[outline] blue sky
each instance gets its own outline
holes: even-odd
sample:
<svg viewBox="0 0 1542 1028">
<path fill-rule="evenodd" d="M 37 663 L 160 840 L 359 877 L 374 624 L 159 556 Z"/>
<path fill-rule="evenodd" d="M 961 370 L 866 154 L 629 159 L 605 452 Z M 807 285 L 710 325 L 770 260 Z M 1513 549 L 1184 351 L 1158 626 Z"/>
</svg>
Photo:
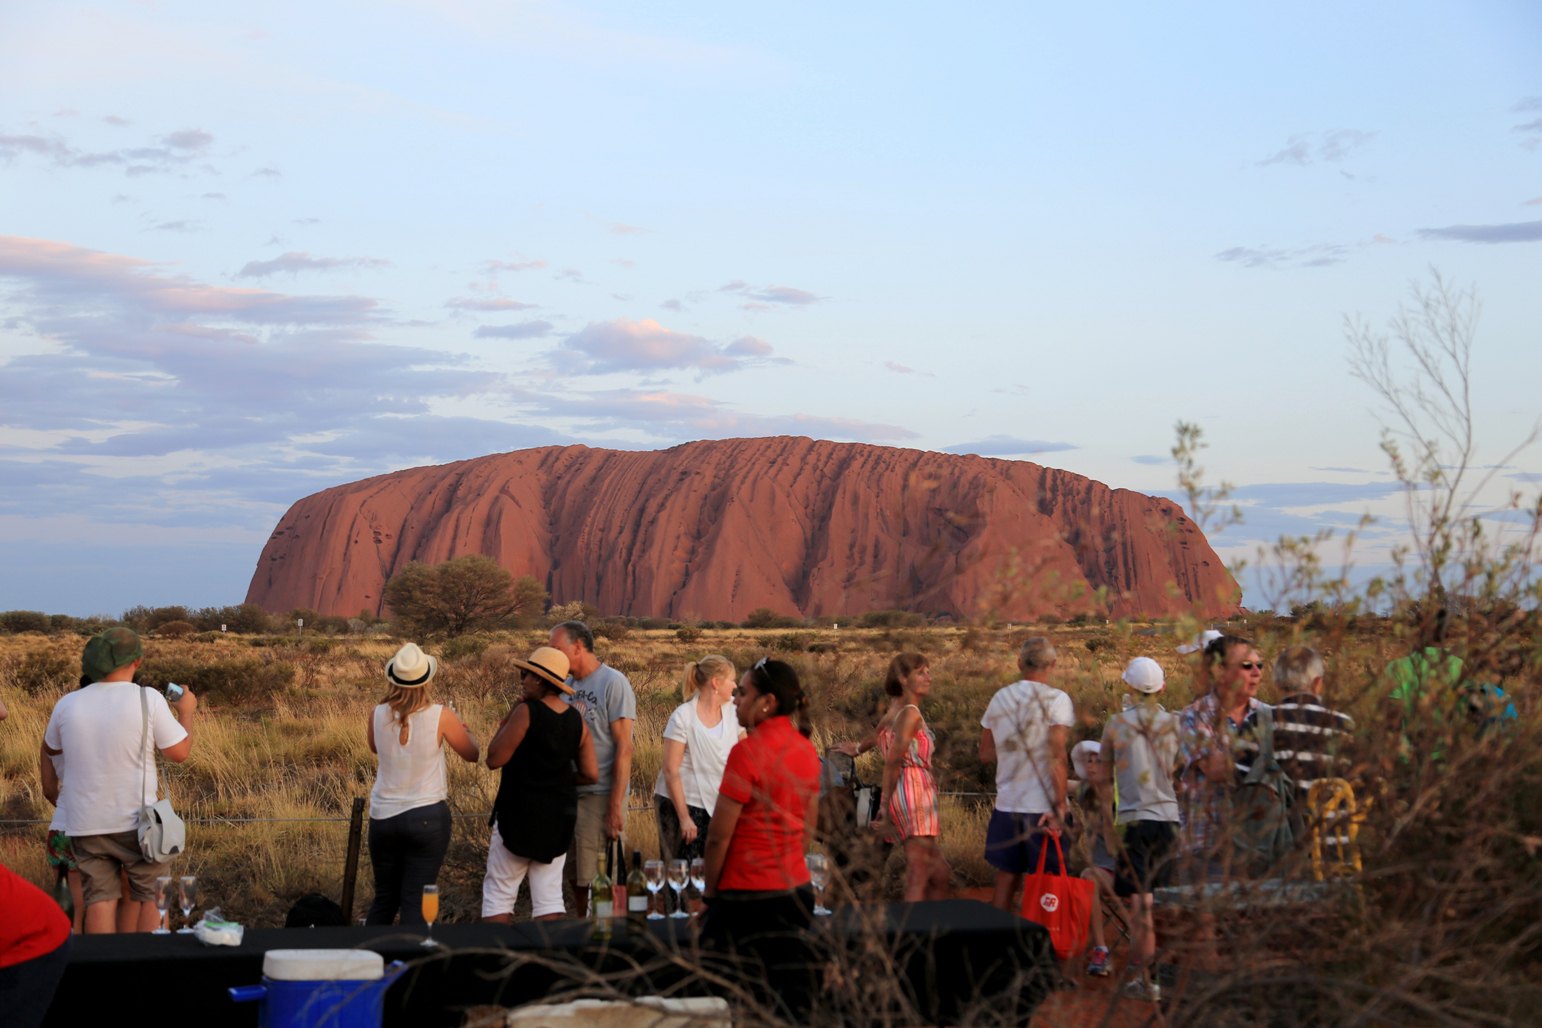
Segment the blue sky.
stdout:
<svg viewBox="0 0 1542 1028">
<path fill-rule="evenodd" d="M 1380 515 L 1356 562 L 1374 568 L 1400 531 L 1372 394 L 1346 371 L 1345 316 L 1383 324 L 1433 268 L 1482 297 L 1472 388 L 1483 454 L 1496 461 L 1536 423 L 1542 347 L 1542 8 L 1533 3 L 977 5 L 417 2 L 229 4 L 15 2 L 0 8 L 0 600 L 0 608 L 113 614 L 134 603 L 238 603 L 270 528 L 293 499 L 378 472 L 553 442 L 650 449 L 693 439 L 789 433 L 1032 460 L 1145 492 L 1173 491 L 1173 423 L 1203 426 L 1209 477 L 1234 482 L 1247 519 L 1212 540 L 1227 557 L 1250 556 L 1261 542 Z M 1534 447 L 1495 471 L 1491 501 L 1511 487 L 1535 492 L 1542 461 Z M 1278 602 L 1250 582 L 1251 606 Z"/>
</svg>

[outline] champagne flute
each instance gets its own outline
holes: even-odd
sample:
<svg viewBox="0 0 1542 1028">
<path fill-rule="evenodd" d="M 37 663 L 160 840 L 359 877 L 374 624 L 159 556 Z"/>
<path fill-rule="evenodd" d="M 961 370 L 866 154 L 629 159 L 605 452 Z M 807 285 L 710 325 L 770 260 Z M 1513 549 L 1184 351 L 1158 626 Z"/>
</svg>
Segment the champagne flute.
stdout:
<svg viewBox="0 0 1542 1028">
<path fill-rule="evenodd" d="M 674 859 L 669 862 L 668 869 L 668 883 L 675 896 L 676 908 L 670 917 L 680 919 L 690 917 L 682 908 L 681 894 L 688 880 L 688 862 L 683 859 Z"/>
<path fill-rule="evenodd" d="M 439 889 L 436 883 L 423 886 L 421 905 L 422 914 L 428 929 L 426 939 L 419 945 L 429 948 L 442 946 L 432 938 L 432 927 L 438 916 L 439 910 Z"/>
<path fill-rule="evenodd" d="M 183 927 L 179 929 L 178 934 L 190 934 L 195 931 L 189 923 L 192 911 L 196 904 L 198 889 L 198 881 L 196 876 L 190 875 L 183 875 L 178 881 L 178 893 L 179 905 L 184 921 Z"/>
<path fill-rule="evenodd" d="M 818 916 L 827 916 L 833 912 L 824 906 L 823 895 L 829 879 L 829 870 L 828 859 L 825 855 L 817 853 L 808 853 L 805 858 L 815 892 L 816 898 L 816 903 L 813 913 Z"/>
<path fill-rule="evenodd" d="M 664 886 L 664 864 L 662 860 L 653 859 L 644 862 L 644 871 L 648 890 L 650 894 L 648 920 L 655 920 L 664 919 L 666 915 L 657 908 L 659 904 L 657 898 Z"/>
<path fill-rule="evenodd" d="M 169 876 L 160 876 L 155 879 L 154 890 L 154 898 L 160 917 L 157 927 L 153 930 L 152 934 L 171 934 L 167 922 L 169 909 L 171 905 L 173 884 L 175 880 Z"/>
<path fill-rule="evenodd" d="M 706 868 L 705 860 L 699 856 L 691 860 L 689 873 L 692 886 L 696 892 L 698 899 L 704 896 Z M 696 916 L 700 909 L 692 911 L 692 916 Z"/>
</svg>

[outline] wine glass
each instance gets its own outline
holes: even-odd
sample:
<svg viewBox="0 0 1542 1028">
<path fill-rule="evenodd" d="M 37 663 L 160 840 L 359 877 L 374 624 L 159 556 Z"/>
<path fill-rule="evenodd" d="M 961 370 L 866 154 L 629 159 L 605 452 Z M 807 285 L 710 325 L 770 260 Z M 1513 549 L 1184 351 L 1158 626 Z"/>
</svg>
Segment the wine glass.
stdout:
<svg viewBox="0 0 1542 1028">
<path fill-rule="evenodd" d="M 823 895 L 829 880 L 829 870 L 828 859 L 825 855 L 817 853 L 807 853 L 806 858 L 806 863 L 816 895 L 816 903 L 813 913 L 818 916 L 827 916 L 833 912 L 824 906 Z"/>
<path fill-rule="evenodd" d="M 648 920 L 655 920 L 664 919 L 666 915 L 658 909 L 657 896 L 664 886 L 664 861 L 655 859 L 651 859 L 644 862 L 644 872 L 648 890 L 650 894 Z"/>
<path fill-rule="evenodd" d="M 706 870 L 705 859 L 698 857 L 691 860 L 689 873 L 692 886 L 696 892 L 698 897 L 704 896 Z M 695 916 L 700 911 L 693 911 L 691 916 Z"/>
<path fill-rule="evenodd" d="M 178 893 L 179 905 L 184 921 L 183 927 L 179 929 L 178 934 L 190 934 L 195 931 L 189 923 L 192 911 L 196 904 L 198 889 L 198 881 L 196 876 L 190 875 L 183 875 L 178 881 Z"/>
<path fill-rule="evenodd" d="M 171 906 L 173 883 L 176 880 L 169 876 L 160 876 L 155 879 L 154 892 L 154 898 L 160 917 L 157 927 L 153 930 L 152 934 L 171 934 L 170 930 L 167 924 L 168 911 Z"/>
<path fill-rule="evenodd" d="M 672 859 L 668 865 L 668 883 L 675 896 L 676 908 L 670 917 L 680 919 L 690 917 L 683 909 L 681 894 L 688 881 L 688 862 L 683 859 Z"/>
<path fill-rule="evenodd" d="M 438 916 L 439 910 L 439 889 L 437 884 L 428 884 L 423 887 L 421 906 L 422 915 L 428 927 L 427 936 L 420 946 L 432 948 L 442 945 L 432 939 L 432 927 Z"/>
</svg>

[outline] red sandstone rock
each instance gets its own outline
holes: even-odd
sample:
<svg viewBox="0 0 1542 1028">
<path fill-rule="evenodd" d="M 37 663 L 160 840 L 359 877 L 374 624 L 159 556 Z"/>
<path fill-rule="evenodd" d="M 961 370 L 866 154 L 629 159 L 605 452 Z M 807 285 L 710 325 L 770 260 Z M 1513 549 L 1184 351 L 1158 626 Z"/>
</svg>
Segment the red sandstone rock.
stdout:
<svg viewBox="0 0 1542 1028">
<path fill-rule="evenodd" d="M 261 555 L 246 600 L 277 612 L 305 606 L 327 614 L 381 613 L 383 583 L 412 560 L 435 564 L 468 553 L 486 553 L 516 575 L 530 575 L 544 583 L 554 601 L 586 600 L 607 613 L 739 621 L 757 607 L 803 616 L 901 609 L 973 619 L 989 612 L 1007 620 L 1099 610 L 1114 616 L 1223 615 L 1237 610 L 1240 590 L 1198 529 L 1174 503 L 1030 463 L 789 437 L 693 442 L 653 453 L 552 446 L 397 472 L 326 490 L 296 502 L 278 524 Z"/>
</svg>

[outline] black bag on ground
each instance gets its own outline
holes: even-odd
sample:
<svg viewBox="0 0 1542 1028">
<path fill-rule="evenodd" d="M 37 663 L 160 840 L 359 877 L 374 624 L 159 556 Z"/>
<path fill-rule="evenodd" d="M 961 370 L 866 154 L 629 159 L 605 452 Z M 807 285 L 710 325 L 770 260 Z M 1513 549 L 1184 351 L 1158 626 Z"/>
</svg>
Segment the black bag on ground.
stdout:
<svg viewBox="0 0 1542 1028">
<path fill-rule="evenodd" d="M 347 922 L 340 905 L 323 894 L 312 892 L 305 895 L 295 902 L 288 912 L 285 923 L 285 928 L 314 927 L 329 927 L 346 926 Z"/>
</svg>

